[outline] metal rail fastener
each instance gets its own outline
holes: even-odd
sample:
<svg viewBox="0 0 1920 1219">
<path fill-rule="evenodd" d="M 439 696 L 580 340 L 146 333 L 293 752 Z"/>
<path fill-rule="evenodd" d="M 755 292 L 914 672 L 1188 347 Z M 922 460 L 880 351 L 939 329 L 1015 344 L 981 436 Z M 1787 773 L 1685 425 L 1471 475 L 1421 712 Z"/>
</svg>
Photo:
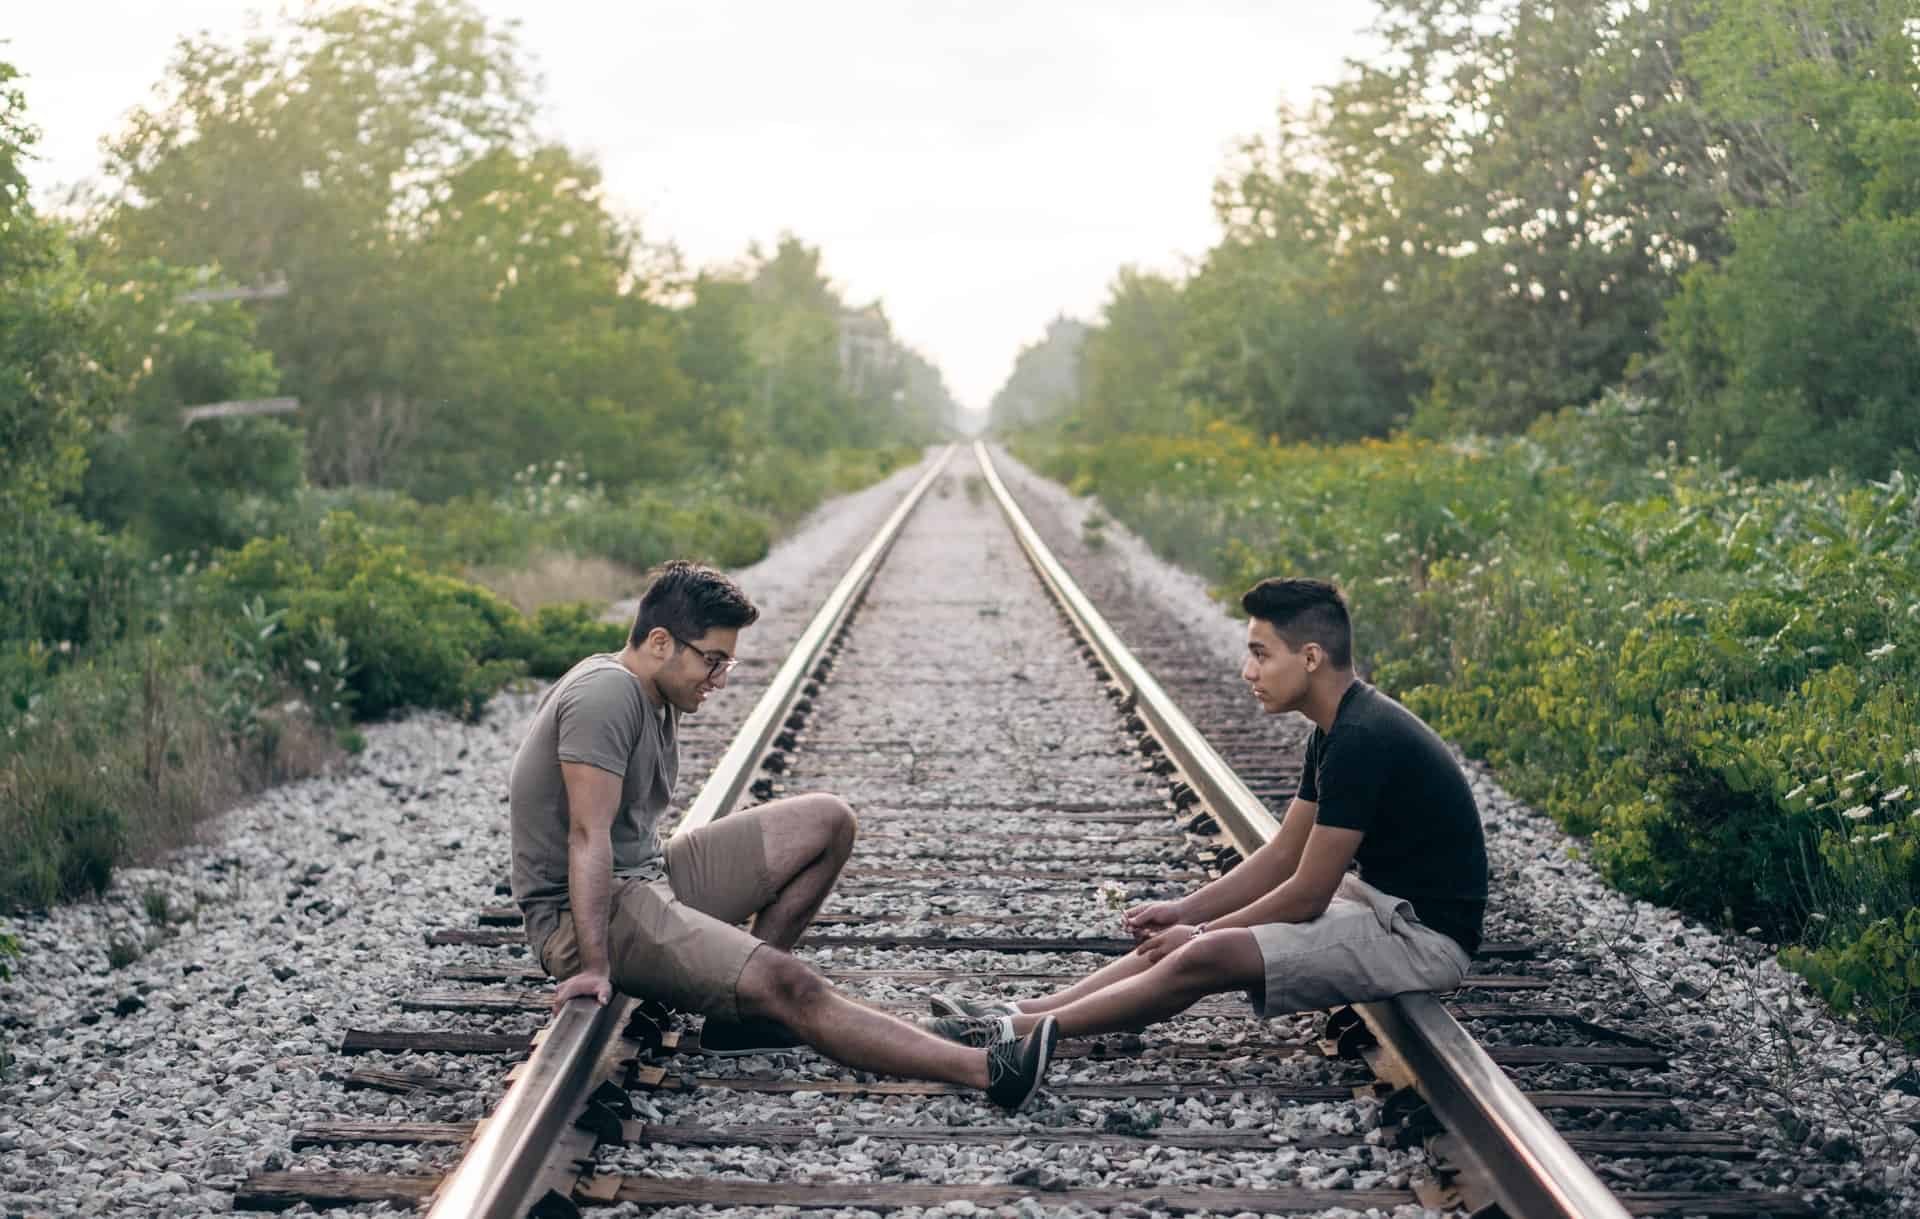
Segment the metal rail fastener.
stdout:
<svg viewBox="0 0 1920 1219">
<path fill-rule="evenodd" d="M 537 1200 L 529 1195 L 545 1177 L 550 1151 L 581 1110 L 596 1081 L 596 1066 L 622 1026 L 630 1003 L 615 1002 L 602 1006 L 584 997 L 570 1000 L 552 1019 L 528 1063 L 435 1196 L 427 1219 L 521 1219 Z M 934 459 L 867 544 L 811 620 L 675 830 L 677 834 L 704 825 L 731 810 L 791 708 L 808 675 L 855 608 L 909 515 L 950 460 L 954 448 L 947 446 Z"/>
<path fill-rule="evenodd" d="M 1355 1006 L 1377 1039 L 1413 1071 L 1419 1091 L 1511 1219 L 1625 1219 L 1629 1213 L 1488 1055 L 1431 994 L 1414 994 Z M 1277 833 L 1278 823 L 1121 641 L 1047 547 L 1000 479 L 985 445 L 977 440 L 973 450 L 986 480 L 1032 564 L 1185 778 L 1204 800 L 1244 858 Z"/>
</svg>

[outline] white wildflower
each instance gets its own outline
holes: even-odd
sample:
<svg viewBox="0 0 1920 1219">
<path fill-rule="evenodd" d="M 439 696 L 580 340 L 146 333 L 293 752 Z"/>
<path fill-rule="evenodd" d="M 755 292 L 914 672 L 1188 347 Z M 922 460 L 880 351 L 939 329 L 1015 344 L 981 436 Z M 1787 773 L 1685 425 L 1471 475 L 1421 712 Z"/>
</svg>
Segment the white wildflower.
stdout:
<svg viewBox="0 0 1920 1219">
<path fill-rule="evenodd" d="M 1881 803 L 1891 803 L 1908 795 L 1910 787 L 1904 784 L 1881 797 Z"/>
<path fill-rule="evenodd" d="M 1784 800 L 1791 801 L 1796 799 L 1806 792 L 1807 784 L 1803 783 L 1796 786 L 1785 795 Z"/>
<path fill-rule="evenodd" d="M 1875 844 L 1886 841 L 1892 837 L 1891 832 L 1882 832 L 1872 836 L 1869 841 Z"/>
<path fill-rule="evenodd" d="M 1865 654 L 1868 659 L 1875 660 L 1883 659 L 1897 651 L 1896 645 L 1890 641 L 1880 646 L 1870 650 Z"/>
<path fill-rule="evenodd" d="M 1854 806 L 1845 810 L 1841 815 L 1851 820 L 1858 821 L 1863 820 L 1871 814 L 1871 807 L 1863 804 Z"/>
<path fill-rule="evenodd" d="M 1915 749 L 1904 755 L 1903 760 L 1907 765 L 1920 765 L 1920 749 Z"/>
<path fill-rule="evenodd" d="M 1863 769 L 1851 773 L 1843 777 L 1843 782 L 1850 783 L 1856 782 L 1864 778 L 1868 772 Z"/>
<path fill-rule="evenodd" d="M 1816 911 L 1809 914 L 1810 920 L 1823 922 L 1827 920 L 1828 916 L 1821 912 Z"/>
</svg>

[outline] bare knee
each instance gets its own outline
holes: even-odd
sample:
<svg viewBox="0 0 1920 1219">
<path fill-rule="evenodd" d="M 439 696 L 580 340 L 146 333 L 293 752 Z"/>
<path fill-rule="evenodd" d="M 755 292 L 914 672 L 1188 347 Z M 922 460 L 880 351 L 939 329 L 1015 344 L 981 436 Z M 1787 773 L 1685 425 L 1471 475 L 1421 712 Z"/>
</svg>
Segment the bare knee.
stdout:
<svg viewBox="0 0 1920 1219">
<path fill-rule="evenodd" d="M 738 981 L 737 998 L 746 1014 L 791 1023 L 795 1014 L 817 1005 L 830 988 L 824 977 L 799 959 L 769 946 L 764 946 L 754 952 Z"/>
<path fill-rule="evenodd" d="M 1197 936 L 1162 960 L 1160 968 L 1164 970 L 1168 984 L 1182 989 L 1205 993 L 1228 988 L 1237 983 L 1233 977 L 1236 960 L 1224 935 Z"/>
<path fill-rule="evenodd" d="M 828 850 L 843 861 L 851 855 L 858 833 L 857 817 L 851 807 L 839 796 L 825 795 L 822 816 L 827 837 Z"/>
<path fill-rule="evenodd" d="M 843 861 L 851 856 L 858 829 L 857 818 L 849 805 L 838 796 L 828 793 L 812 793 L 805 797 L 807 801 L 806 815 L 809 828 L 818 846 L 818 853 Z"/>
</svg>

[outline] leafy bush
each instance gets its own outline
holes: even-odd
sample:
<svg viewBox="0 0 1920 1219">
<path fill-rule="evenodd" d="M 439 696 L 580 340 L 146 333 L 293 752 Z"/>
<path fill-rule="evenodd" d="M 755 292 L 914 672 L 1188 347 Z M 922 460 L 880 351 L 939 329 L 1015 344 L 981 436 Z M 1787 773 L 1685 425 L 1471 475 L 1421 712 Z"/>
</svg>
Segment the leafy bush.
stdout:
<svg viewBox="0 0 1920 1219">
<path fill-rule="evenodd" d="M 1907 913 L 1920 893 L 1920 660 L 1920 504 L 1902 475 L 1877 484 L 1835 477 L 1768 484 L 1704 462 L 1634 458 L 1663 424 L 1633 403 L 1613 398 L 1594 410 L 1558 416 L 1524 439 L 1436 444 L 1404 439 L 1328 448 L 1274 446 L 1222 425 L 1188 439 L 1124 437 L 1091 447 L 1027 440 L 1022 451 L 1054 477 L 1099 494 L 1108 510 L 1173 559 L 1198 569 L 1231 595 L 1268 574 L 1337 578 L 1353 601 L 1361 664 L 1464 749 L 1500 768 L 1505 784 L 1589 840 L 1592 861 L 1615 885 L 1720 923 L 1804 944 L 1786 956 L 1838 1004 L 1910 1036 L 1914 970 Z"/>
<path fill-rule="evenodd" d="M 525 654 L 529 675 L 543 679 L 553 679 L 562 675 L 578 661 L 591 654 L 618 651 L 625 647 L 628 625 L 602 621 L 600 606 L 590 602 L 546 604 L 527 620 Z"/>
<path fill-rule="evenodd" d="M 280 670 L 290 673 L 322 663 L 330 635 L 343 641 L 349 666 L 345 684 L 355 719 L 381 719 L 408 707 L 434 708 L 472 717 L 503 681 L 518 671 L 517 646 L 521 638 L 517 612 L 484 589 L 429 570 L 400 546 L 375 542 L 353 516 L 330 515 L 307 554 L 285 538 L 254 541 L 208 570 L 206 587 L 211 603 L 233 613 L 256 598 L 285 625 L 274 641 L 273 655 Z"/>
</svg>

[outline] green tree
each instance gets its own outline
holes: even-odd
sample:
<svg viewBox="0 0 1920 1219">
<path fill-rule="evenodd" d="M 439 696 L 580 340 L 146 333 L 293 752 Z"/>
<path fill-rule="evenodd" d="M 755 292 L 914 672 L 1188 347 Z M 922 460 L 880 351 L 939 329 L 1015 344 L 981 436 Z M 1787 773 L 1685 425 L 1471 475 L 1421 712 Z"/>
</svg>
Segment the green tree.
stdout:
<svg viewBox="0 0 1920 1219">
<path fill-rule="evenodd" d="M 1686 44 L 1702 80 L 1701 111 L 1730 135 L 1719 154 L 1773 167 L 1758 189 L 1730 198 L 1729 251 L 1692 269 L 1667 315 L 1663 366 L 1695 445 L 1718 449 L 1758 474 L 1795 476 L 1839 467 L 1874 475 L 1920 458 L 1920 194 L 1920 64 L 1914 53 L 1911 6 L 1868 0 L 1718 0 L 1710 6 L 1715 21 Z"/>
<path fill-rule="evenodd" d="M 1041 339 L 1022 348 L 1006 381 L 996 393 L 989 406 L 989 427 L 1004 432 L 1056 421 L 1070 411 L 1079 395 L 1079 373 L 1081 352 L 1089 329 L 1085 323 L 1062 315 L 1051 321 Z"/>
<path fill-rule="evenodd" d="M 23 705 L 29 688 L 59 656 L 118 629 L 120 597 L 111 591 L 125 582 L 125 560 L 109 537 L 79 516 L 67 501 L 85 474 L 87 447 L 103 428 L 110 399 L 108 380 L 96 357 L 101 337 L 95 295 L 60 224 L 38 215 L 29 203 L 23 163 L 38 133 L 25 118 L 25 99 L 12 66 L 0 61 L 0 454 L 0 637 L 0 696 Z"/>
<path fill-rule="evenodd" d="M 1081 402 L 1076 418 L 1080 427 L 1098 436 L 1126 432 L 1177 432 L 1187 430 L 1193 422 L 1186 408 L 1180 383 L 1188 321 L 1188 306 L 1178 281 L 1128 266 L 1122 269 L 1111 286 L 1100 323 L 1086 337 L 1081 356 Z"/>
<path fill-rule="evenodd" d="M 273 417 L 208 418 L 183 427 L 181 409 L 190 405 L 274 396 L 279 385 L 271 355 L 255 346 L 253 318 L 243 302 L 192 302 L 186 294 L 207 285 L 210 277 L 149 262 L 129 270 L 95 264 L 87 270 L 112 286 L 100 292 L 101 360 L 111 378 L 114 406 L 112 424 L 94 437 L 78 502 L 88 519 L 137 538 L 153 553 L 238 546 L 254 533 L 255 508 L 289 498 L 303 483 L 302 433 L 297 426 Z"/>
<path fill-rule="evenodd" d="M 401 481 L 407 453 L 428 430 L 433 404 L 447 400 L 439 276 L 418 274 L 417 243 L 463 170 L 484 153 L 524 140 L 532 108 L 528 73 L 511 34 L 488 24 L 468 0 L 376 0 L 297 14 L 281 30 L 230 46 L 208 36 L 182 40 L 153 105 L 136 110 L 109 148 L 108 171 L 119 184 L 102 233 L 127 262 L 153 257 L 176 266 L 213 265 L 242 282 L 285 277 L 292 294 L 260 306 L 260 335 L 283 371 L 285 389 L 304 403 L 315 477 L 326 483 Z"/>
</svg>

